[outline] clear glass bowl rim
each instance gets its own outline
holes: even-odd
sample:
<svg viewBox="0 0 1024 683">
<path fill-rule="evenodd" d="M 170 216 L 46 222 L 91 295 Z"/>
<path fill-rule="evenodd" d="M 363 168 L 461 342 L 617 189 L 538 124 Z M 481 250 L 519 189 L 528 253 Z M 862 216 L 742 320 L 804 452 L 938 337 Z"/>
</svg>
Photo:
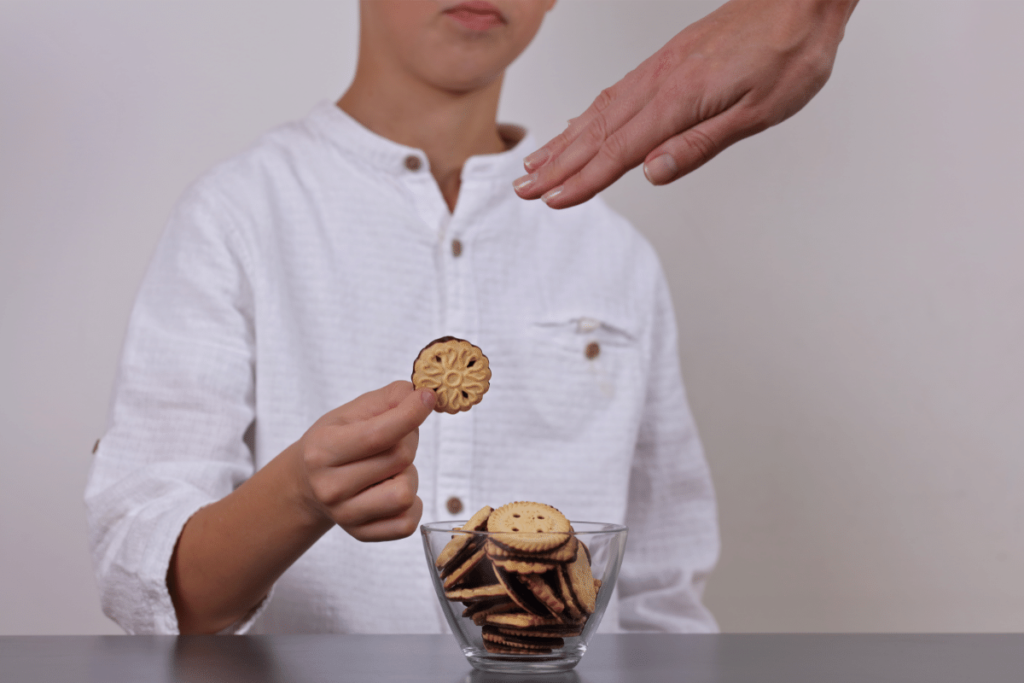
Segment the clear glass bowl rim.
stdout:
<svg viewBox="0 0 1024 683">
<path fill-rule="evenodd" d="M 468 531 L 452 527 L 464 526 L 468 520 L 451 520 L 423 523 L 420 528 L 422 533 L 459 533 L 485 536 L 498 535 L 506 535 L 511 532 Z M 611 523 L 580 521 L 571 522 L 574 528 L 573 536 L 594 536 L 617 533 L 628 530 L 627 526 Z M 576 525 L 588 525 L 601 528 L 578 530 Z"/>
</svg>

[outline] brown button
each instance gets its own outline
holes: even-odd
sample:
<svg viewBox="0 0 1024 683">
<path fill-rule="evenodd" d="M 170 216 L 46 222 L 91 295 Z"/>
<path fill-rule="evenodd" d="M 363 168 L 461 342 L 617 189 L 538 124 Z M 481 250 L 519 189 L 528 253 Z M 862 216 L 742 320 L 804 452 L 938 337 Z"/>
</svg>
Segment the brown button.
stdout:
<svg viewBox="0 0 1024 683">
<path fill-rule="evenodd" d="M 590 342 L 586 347 L 585 352 L 585 356 L 589 359 L 595 359 L 600 353 L 600 345 L 596 342 Z"/>
<path fill-rule="evenodd" d="M 451 245 L 453 257 L 458 257 L 462 255 L 463 247 L 461 241 L 457 239 L 454 239 Z"/>
<path fill-rule="evenodd" d="M 409 155 L 404 159 L 404 164 L 407 169 L 411 171 L 416 171 L 420 169 L 422 164 L 420 158 L 414 155 Z"/>
<path fill-rule="evenodd" d="M 454 515 L 462 512 L 463 508 L 463 504 L 461 500 L 457 497 L 452 496 L 448 499 L 446 503 L 446 507 L 449 513 Z"/>
</svg>

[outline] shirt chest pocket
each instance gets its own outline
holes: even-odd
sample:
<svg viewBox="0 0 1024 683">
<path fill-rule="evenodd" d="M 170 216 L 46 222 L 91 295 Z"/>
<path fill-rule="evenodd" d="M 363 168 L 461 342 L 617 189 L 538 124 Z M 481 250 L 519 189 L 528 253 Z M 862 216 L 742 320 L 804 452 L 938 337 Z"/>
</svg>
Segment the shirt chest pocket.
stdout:
<svg viewBox="0 0 1024 683">
<path fill-rule="evenodd" d="M 543 319 L 530 325 L 528 331 L 528 358 L 524 359 L 528 377 L 525 388 L 537 422 L 551 433 L 567 438 L 575 438 L 596 424 L 609 423 L 603 416 L 631 413 L 642 399 L 643 391 L 639 344 L 636 333 L 627 324 L 586 316 Z"/>
</svg>

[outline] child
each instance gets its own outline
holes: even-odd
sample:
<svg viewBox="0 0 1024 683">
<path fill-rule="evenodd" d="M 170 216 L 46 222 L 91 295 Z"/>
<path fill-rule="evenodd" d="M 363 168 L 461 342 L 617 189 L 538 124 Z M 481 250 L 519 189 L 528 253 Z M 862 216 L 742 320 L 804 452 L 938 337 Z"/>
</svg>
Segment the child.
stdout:
<svg viewBox="0 0 1024 683">
<path fill-rule="evenodd" d="M 420 520 L 462 520 L 482 505 L 532 499 L 556 506 L 571 519 L 626 523 L 630 528 L 628 550 L 605 624 L 610 629 L 705 631 L 716 627 L 698 597 L 718 550 L 713 490 L 679 375 L 671 301 L 655 254 L 637 233 L 599 200 L 559 213 L 515 198 L 510 182 L 520 174 L 523 130 L 494 123 L 504 70 L 531 40 L 554 0 L 448 2 L 362 1 L 359 61 L 354 81 L 337 105 L 320 105 L 303 121 L 276 129 L 246 153 L 216 168 L 187 192 L 176 209 L 140 290 L 128 329 L 108 430 L 99 447 L 86 493 L 96 566 L 105 612 L 130 633 L 273 632 L 440 632 L 446 630 L 415 531 Z M 466 413 L 431 415 L 435 395 L 402 382 L 422 346 L 445 334 L 471 340 L 490 358 L 491 388 L 482 402 Z"/>
</svg>

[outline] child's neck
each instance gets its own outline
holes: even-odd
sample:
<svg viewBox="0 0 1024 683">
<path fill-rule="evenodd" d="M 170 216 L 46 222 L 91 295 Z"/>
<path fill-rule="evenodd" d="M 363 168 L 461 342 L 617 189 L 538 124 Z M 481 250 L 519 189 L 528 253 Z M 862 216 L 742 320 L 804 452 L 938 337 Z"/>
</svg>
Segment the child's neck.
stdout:
<svg viewBox="0 0 1024 683">
<path fill-rule="evenodd" d="M 460 188 L 461 167 L 470 156 L 504 151 L 506 146 L 498 131 L 496 120 L 501 84 L 500 78 L 480 89 L 462 93 L 442 91 L 394 70 L 375 69 L 361 60 L 351 86 L 337 103 L 339 107 L 371 131 L 396 142 L 423 150 L 428 158 L 431 170 L 450 211 L 454 211 Z"/>
</svg>

